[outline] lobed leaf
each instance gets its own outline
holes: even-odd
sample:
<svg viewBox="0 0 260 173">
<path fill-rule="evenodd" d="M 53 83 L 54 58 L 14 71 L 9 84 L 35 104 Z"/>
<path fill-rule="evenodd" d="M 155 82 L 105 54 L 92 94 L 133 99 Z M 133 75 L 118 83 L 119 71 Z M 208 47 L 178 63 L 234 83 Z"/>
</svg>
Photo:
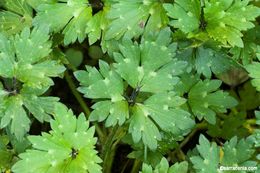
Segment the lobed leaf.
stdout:
<svg viewBox="0 0 260 173">
<path fill-rule="evenodd" d="M 52 173 L 61 172 L 78 172 L 101 173 L 101 168 L 99 164 L 101 160 L 97 155 L 97 151 L 93 148 L 97 141 L 94 137 L 94 127 L 89 128 L 89 122 L 86 120 L 84 115 L 82 114 L 77 118 L 73 115 L 72 111 L 67 109 L 64 105 L 57 104 L 54 114 L 54 118 L 51 122 L 51 126 L 52 130 L 49 134 L 45 133 L 42 133 L 42 136 L 30 136 L 28 137 L 33 146 L 34 147 L 19 155 L 21 159 L 12 167 L 12 171 L 16 173 L 31 173 L 36 172 L 43 173 L 47 172 Z"/>
<path fill-rule="evenodd" d="M 255 151 L 252 147 L 252 143 L 248 140 L 242 139 L 238 142 L 237 137 L 233 137 L 231 140 L 226 142 L 223 147 L 220 147 L 215 144 L 217 143 L 210 143 L 202 134 L 199 139 L 199 145 L 196 147 L 199 153 L 199 155 L 193 156 L 190 158 L 194 168 L 196 169 L 196 172 L 204 173 L 209 172 L 215 172 L 218 170 L 219 173 L 219 166 L 227 166 L 225 167 L 234 166 L 250 166 L 254 167 L 258 164 L 254 161 L 249 160 L 251 159 Z"/>
<path fill-rule="evenodd" d="M 245 31 L 254 27 L 253 21 L 260 15 L 260 9 L 252 4 L 249 4 L 249 0 L 242 1 L 230 0 L 229 1 L 223 0 L 218 1 L 216 0 L 208 0 L 202 4 L 197 0 L 186 0 L 184 1 L 178 0 L 171 4 L 165 4 L 164 7 L 168 13 L 167 12 L 168 16 L 174 19 L 169 24 L 173 26 L 180 29 L 184 33 L 188 34 L 188 37 L 195 38 L 200 40 L 204 40 L 205 34 L 210 38 L 219 42 L 224 46 L 239 47 L 245 47 L 241 38 L 243 35 L 240 31 Z"/>
<path fill-rule="evenodd" d="M 26 28 L 18 35 L 9 39 L 4 35 L 0 33 L 0 63 L 1 67 L 6 67 L 0 69 L 0 76 L 7 80 L 11 80 L 12 82 L 10 87 L 5 86 L 0 88 L 0 107 L 1 129 L 9 126 L 11 127 L 11 131 L 20 141 L 29 130 L 30 124 L 30 120 L 26 112 L 28 111 L 41 122 L 49 120 L 49 114 L 53 112 L 54 106 L 52 105 L 60 99 L 53 97 L 40 97 L 53 83 L 51 77 L 56 77 L 65 70 L 64 66 L 60 65 L 57 61 L 48 59 L 48 56 L 51 50 L 51 43 L 49 40 L 48 29 L 44 27 L 40 27 L 32 30 Z"/>
<path fill-rule="evenodd" d="M 143 164 L 142 169 L 143 170 L 138 173 L 152 173 L 156 172 L 161 173 L 187 173 L 188 169 L 188 163 L 186 161 L 178 163 L 176 163 L 170 167 L 169 168 L 169 164 L 167 160 L 165 159 L 167 158 L 162 158 L 159 164 L 153 169 L 152 166 L 145 164 Z"/>
<path fill-rule="evenodd" d="M 87 22 L 91 19 L 92 15 L 92 10 L 88 3 L 88 0 L 75 0 L 77 1 L 68 0 L 64 1 L 60 0 L 56 2 L 46 2 L 39 4 L 36 9 L 37 14 L 33 21 L 33 26 L 39 26 L 46 25 L 50 27 L 51 31 L 56 33 L 60 31 L 64 34 L 64 44 L 67 45 L 73 43 L 77 40 L 82 43 L 86 36 L 85 31 L 87 26 Z"/>
<path fill-rule="evenodd" d="M 187 132 L 193 127 L 194 123 L 188 112 L 180 109 L 180 105 L 184 104 L 185 100 L 179 97 L 175 93 L 170 92 L 178 81 L 177 75 L 181 74 L 186 65 L 185 62 L 174 59 L 176 44 L 171 42 L 170 31 L 168 27 L 160 32 L 148 34 L 143 37 L 140 45 L 125 38 L 120 46 L 119 52 L 114 53 L 115 62 L 111 68 L 107 63 L 100 61 L 99 66 L 99 71 L 93 67 L 86 67 L 88 71 L 79 71 L 75 72 L 75 76 L 79 80 L 81 85 L 78 90 L 83 93 L 86 98 L 98 99 L 92 107 L 94 109 L 90 115 L 90 120 L 95 121 L 106 121 L 105 125 L 108 126 L 122 125 L 125 121 L 129 119 L 129 131 L 132 135 L 133 141 L 137 144 L 140 140 L 152 150 L 157 149 L 157 141 L 161 139 L 160 129 L 175 134 L 183 131 Z M 133 89 L 130 97 L 126 87 Z M 143 98 L 140 95 L 148 95 Z M 125 86 L 123 82 L 127 83 Z"/>
<path fill-rule="evenodd" d="M 24 28 L 29 27 L 31 26 L 32 22 L 32 9 L 25 0 L 4 0 L 3 4 L 5 9 L 6 10 L 0 11 L 0 23 L 1 23 L 0 27 L 0 31 L 5 33 L 8 35 L 12 35 L 20 33 Z"/>
<path fill-rule="evenodd" d="M 106 30 L 105 31 L 105 40 L 116 39 L 118 40 L 120 38 L 124 35 L 124 37 L 131 38 L 139 36 L 144 32 L 147 24 L 146 34 L 147 33 L 156 31 L 166 25 L 167 18 L 161 4 L 156 0 L 150 0 L 144 1 L 136 0 L 132 1 L 128 0 L 114 0 L 111 6 L 111 10 L 108 11 L 107 18 L 111 21 Z M 158 15 L 159 10 L 163 14 Z"/>
<path fill-rule="evenodd" d="M 205 118 L 209 123 L 214 124 L 216 123 L 216 112 L 220 112 L 222 113 L 226 112 L 226 109 L 231 108 L 237 105 L 237 101 L 227 93 L 220 90 L 216 90 L 220 87 L 222 81 L 216 80 L 203 80 L 205 81 L 200 81 L 193 86 L 190 90 L 188 96 L 188 102 L 191 107 L 193 113 L 200 119 Z"/>
</svg>

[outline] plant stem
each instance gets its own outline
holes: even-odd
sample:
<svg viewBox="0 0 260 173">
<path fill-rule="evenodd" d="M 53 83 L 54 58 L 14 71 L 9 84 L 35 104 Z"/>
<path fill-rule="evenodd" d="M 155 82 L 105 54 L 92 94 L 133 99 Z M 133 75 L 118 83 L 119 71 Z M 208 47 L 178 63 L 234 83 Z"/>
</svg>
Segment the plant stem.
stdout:
<svg viewBox="0 0 260 173">
<path fill-rule="evenodd" d="M 80 105 L 84 112 L 87 118 L 88 116 L 89 118 L 90 112 L 90 111 L 84 100 L 78 92 L 74 83 L 71 76 L 69 75 L 68 71 L 65 71 L 65 78 L 72 93 Z M 98 134 L 99 138 L 101 141 L 102 142 L 104 137 L 103 133 L 101 129 L 98 125 L 99 124 L 94 123 L 97 134 Z"/>
<path fill-rule="evenodd" d="M 172 156 L 174 156 L 177 152 L 181 152 L 180 151 L 190 140 L 197 132 L 198 131 L 202 129 L 206 129 L 207 125 L 208 124 L 204 121 L 198 124 L 196 124 L 196 125 L 192 132 L 187 136 L 186 137 L 175 150 L 171 153 L 169 154 Z"/>
<path fill-rule="evenodd" d="M 121 173 L 124 173 L 127 167 L 127 165 L 128 165 L 130 160 L 128 159 L 126 163 L 124 165 L 121 171 Z"/>
<path fill-rule="evenodd" d="M 87 117 L 89 117 L 90 113 L 90 111 L 88 107 L 85 103 L 85 102 L 81 96 L 77 91 L 76 87 L 72 79 L 72 78 L 66 70 L 65 74 L 65 78 L 68 84 L 70 89 L 71 89 L 72 93 L 77 100 L 83 110 Z"/>
<path fill-rule="evenodd" d="M 147 159 L 147 146 L 145 144 L 144 149 L 144 160 L 146 163 Z"/>
<path fill-rule="evenodd" d="M 141 166 L 141 161 L 137 159 L 134 161 L 134 164 L 132 168 L 131 173 L 138 173 Z"/>
<path fill-rule="evenodd" d="M 114 139 L 116 135 L 118 130 L 120 129 L 118 128 L 120 127 L 116 126 L 114 127 L 113 127 L 106 140 L 103 150 L 102 154 L 103 160 L 103 172 L 106 173 L 110 173 L 111 171 L 112 166 L 115 153 L 116 145 L 113 145 L 113 142 L 116 140 Z"/>
<path fill-rule="evenodd" d="M 180 149 L 185 146 L 196 133 L 197 131 L 202 129 L 206 129 L 207 125 L 208 124 L 204 121 L 198 124 L 196 124 L 196 126 L 194 130 L 187 136 L 186 137 L 181 143 L 179 146 Z"/>
</svg>

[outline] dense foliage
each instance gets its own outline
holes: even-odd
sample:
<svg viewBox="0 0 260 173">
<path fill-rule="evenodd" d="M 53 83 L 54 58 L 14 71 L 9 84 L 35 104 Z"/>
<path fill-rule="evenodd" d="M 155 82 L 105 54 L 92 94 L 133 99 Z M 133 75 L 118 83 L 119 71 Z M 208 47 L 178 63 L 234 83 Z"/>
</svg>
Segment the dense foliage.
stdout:
<svg viewBox="0 0 260 173">
<path fill-rule="evenodd" d="M 260 110 L 260 28 L 259 23 L 260 5 L 259 0 L 77 0 L 1 0 L 0 5 L 0 173 L 111 173 L 124 172 L 141 173 L 220 173 L 222 167 L 255 168 L 252 172 L 260 172 Z M 245 170 L 227 172 L 246 172 Z"/>
</svg>

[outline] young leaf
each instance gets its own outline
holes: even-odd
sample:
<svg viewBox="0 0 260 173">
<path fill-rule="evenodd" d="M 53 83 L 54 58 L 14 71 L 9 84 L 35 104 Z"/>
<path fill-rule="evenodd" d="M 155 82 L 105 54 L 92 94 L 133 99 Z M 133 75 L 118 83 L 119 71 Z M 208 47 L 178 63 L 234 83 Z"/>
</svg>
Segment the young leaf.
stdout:
<svg viewBox="0 0 260 173">
<path fill-rule="evenodd" d="M 49 113 L 53 111 L 53 103 L 57 102 L 59 98 L 49 97 L 38 97 L 41 95 L 53 84 L 51 77 L 56 77 L 66 69 L 56 61 L 48 59 L 47 57 L 50 51 L 51 42 L 49 40 L 48 29 L 41 27 L 30 32 L 29 28 L 25 28 L 20 35 L 13 37 L 8 40 L 6 36 L 0 33 L 0 66 L 5 68 L 0 68 L 0 77 L 8 79 L 12 81 L 11 86 L 0 87 L 0 106 L 1 128 L 3 128 L 10 124 L 12 134 L 13 132 L 19 140 L 23 137 L 25 133 L 29 131 L 29 127 L 30 121 L 27 115 L 25 108 L 37 118 L 41 122 L 45 121 L 49 119 Z"/>
<path fill-rule="evenodd" d="M 201 121 L 202 117 L 204 117 L 209 123 L 214 124 L 215 124 L 216 120 L 216 112 L 222 112 L 220 113 L 226 112 L 226 109 L 234 107 L 237 103 L 237 101 L 227 93 L 220 90 L 216 90 L 220 87 L 222 81 L 216 80 L 203 80 L 205 81 L 200 81 L 193 86 L 189 92 L 188 97 L 188 102 L 191 107 L 192 111 Z"/>
<path fill-rule="evenodd" d="M 72 111 L 67 109 L 64 105 L 58 104 L 57 103 L 54 114 L 54 118 L 51 122 L 51 126 L 52 130 L 48 133 L 42 133 L 42 136 L 30 136 L 28 137 L 33 147 L 32 149 L 29 149 L 25 152 L 19 155 L 20 159 L 12 168 L 13 173 L 44 173 L 48 172 L 50 173 L 65 172 L 76 173 L 78 172 L 101 173 L 101 167 L 99 164 L 102 160 L 97 156 L 97 152 L 94 148 L 97 140 L 94 136 L 95 131 L 94 127 L 89 127 L 89 123 L 83 114 L 80 114 L 78 118 L 74 115 Z"/>
<path fill-rule="evenodd" d="M 46 2 L 42 3 L 36 8 L 37 14 L 33 21 L 33 26 L 40 26 L 45 25 L 49 26 L 52 31 L 56 33 L 60 31 L 64 34 L 64 44 L 67 45 L 73 43 L 77 40 L 82 43 L 86 36 L 85 29 L 86 31 L 87 23 L 91 18 L 92 16 L 92 9 L 89 4 L 87 0 L 78 0 L 74 1 L 70 0 L 60 0 L 56 2 Z"/>
<path fill-rule="evenodd" d="M 4 6 L 5 10 L 4 11 L 0 11 L 0 30 L 1 32 L 5 32 L 7 35 L 11 35 L 16 34 L 23 30 L 26 26 L 27 27 L 31 26 L 32 20 L 32 8 L 28 5 L 26 1 L 22 0 L 4 0 Z"/>
</svg>

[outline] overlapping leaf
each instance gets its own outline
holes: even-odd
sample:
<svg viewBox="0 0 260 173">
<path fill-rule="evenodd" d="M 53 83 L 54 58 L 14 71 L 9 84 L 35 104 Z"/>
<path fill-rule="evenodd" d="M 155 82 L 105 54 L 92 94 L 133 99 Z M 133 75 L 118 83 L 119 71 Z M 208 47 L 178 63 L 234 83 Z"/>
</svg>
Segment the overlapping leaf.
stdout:
<svg viewBox="0 0 260 173">
<path fill-rule="evenodd" d="M 20 35 L 16 35 L 15 38 L 7 39 L 5 35 L 1 34 L 0 37 L 0 66 L 6 68 L 0 68 L 0 76 L 4 78 L 12 81 L 11 87 L 3 86 L 0 87 L 0 97 L 1 102 L 0 105 L 1 129 L 9 125 L 10 125 L 12 134 L 13 132 L 19 140 L 21 139 L 25 133 L 29 131 L 30 121 L 27 115 L 26 110 L 33 114 L 41 122 L 49 119 L 48 114 L 53 111 L 53 104 L 59 100 L 58 98 L 50 97 L 38 97 L 41 95 L 53 84 L 51 77 L 56 77 L 65 70 L 64 67 L 57 62 L 48 58 L 50 51 L 51 42 L 49 40 L 48 29 L 41 27 L 30 32 L 29 28 L 25 28 Z"/>
<path fill-rule="evenodd" d="M 6 34 L 10 35 L 16 34 L 23 30 L 23 28 L 30 26 L 31 26 L 32 20 L 32 8 L 28 5 L 26 1 L 22 0 L 4 0 L 3 4 L 5 9 L 6 10 L 0 11 L 0 31 L 3 32 L 8 33 Z"/>
<path fill-rule="evenodd" d="M 8 150 L 8 146 L 7 146 L 9 142 L 8 136 L 6 135 L 0 135 L 0 171 L 4 172 L 8 170 L 11 166 L 13 156 L 13 152 L 9 149 Z"/>
<path fill-rule="evenodd" d="M 195 66 L 197 70 L 198 74 L 202 74 L 206 77 L 210 79 L 213 72 L 216 75 L 222 74 L 222 73 L 227 71 L 233 67 L 235 66 L 235 62 L 228 56 L 223 52 L 219 51 L 220 52 L 215 51 L 212 49 L 200 47 L 197 51 L 196 53 Z"/>
<path fill-rule="evenodd" d="M 216 171 L 218 168 L 220 159 L 219 156 L 219 147 L 214 143 L 211 144 L 202 134 L 199 139 L 199 145 L 196 147 L 199 153 L 199 156 L 193 156 L 190 158 L 193 164 L 195 169 L 199 171 L 198 172 L 202 173 L 211 172 L 216 172 Z"/>
<path fill-rule="evenodd" d="M 145 145 L 152 149 L 156 149 L 157 145 L 157 140 L 161 139 L 158 126 L 164 131 L 175 133 L 179 133 L 179 131 L 185 131 L 191 128 L 195 124 L 190 118 L 189 113 L 179 108 L 186 101 L 171 91 L 178 80 L 176 76 L 182 73 L 185 66 L 185 62 L 177 61 L 173 58 L 176 45 L 171 43 L 170 30 L 167 28 L 156 34 L 153 34 L 143 38 L 141 44 L 139 45 L 128 40 L 124 40 L 120 47 L 120 52 L 114 53 L 115 62 L 112 68 L 104 62 L 100 61 L 99 67 L 99 71 L 95 68 L 87 67 L 87 71 L 79 71 L 74 74 L 82 85 L 79 89 L 87 98 L 98 99 L 103 99 L 92 106 L 93 110 L 90 116 L 91 120 L 106 121 L 106 126 L 113 126 L 117 124 L 122 125 L 130 116 L 130 122 L 129 131 L 132 135 L 134 142 L 137 143 L 142 139 Z M 128 96 L 123 82 L 124 80 L 133 91 Z M 142 99 L 139 95 L 148 94 L 146 98 Z M 129 97 L 134 97 L 133 100 L 129 100 Z"/>
<path fill-rule="evenodd" d="M 215 0 L 208 1 L 205 2 L 205 19 L 208 24 L 206 29 L 210 37 L 211 37 L 225 45 L 228 43 L 229 44 L 234 47 L 234 46 L 243 47 L 244 45 L 241 36 L 243 36 L 241 32 L 249 29 L 254 27 L 253 21 L 260 15 L 260 8 L 256 7 L 257 6 L 249 5 L 249 0 L 243 1 L 237 1 L 231 0 L 227 1 L 223 0 L 219 1 Z"/>
<path fill-rule="evenodd" d="M 132 38 L 141 35 L 144 31 L 146 24 L 149 31 L 147 32 L 156 31 L 166 25 L 167 17 L 162 7 L 162 4 L 157 0 L 148 0 L 144 1 L 136 0 L 114 0 L 110 10 L 107 16 L 111 21 L 109 25 L 105 34 L 105 40 L 114 39 L 119 39 L 124 35 L 125 37 Z"/>
<path fill-rule="evenodd" d="M 209 124 L 207 133 L 212 137 L 216 137 L 221 138 L 228 140 L 232 138 L 234 136 L 243 137 L 249 134 L 248 131 L 248 130 L 244 125 L 245 120 L 246 122 L 246 116 L 245 112 L 242 112 L 238 113 L 232 113 L 226 116 L 224 116 L 221 118 L 217 118 L 215 124 Z"/>
<path fill-rule="evenodd" d="M 256 25 L 256 27 L 251 29 L 245 33 L 244 38 L 243 36 L 244 46 L 243 48 L 235 47 L 230 50 L 230 54 L 231 52 L 233 54 L 233 58 L 237 60 L 238 61 L 242 61 L 243 65 L 246 65 L 251 63 L 252 61 L 253 60 L 257 58 L 260 59 L 260 29 L 259 25 Z"/>
<path fill-rule="evenodd" d="M 170 167 L 169 168 L 169 164 L 168 161 L 164 158 L 162 158 L 161 162 L 153 169 L 150 165 L 144 164 L 143 163 L 142 169 L 143 170 L 139 172 L 142 173 L 187 173 L 188 169 L 188 163 L 185 161 L 180 163 L 176 163 Z"/>
<path fill-rule="evenodd" d="M 80 43 L 85 39 L 86 35 L 85 31 L 87 26 L 87 22 L 91 19 L 92 15 L 92 9 L 89 4 L 88 0 L 60 0 L 56 2 L 46 2 L 42 1 L 42 3 L 38 5 L 36 9 L 37 13 L 36 17 L 34 18 L 33 23 L 35 26 L 48 25 L 53 32 L 57 32 L 61 31 L 64 35 L 64 42 L 67 46 L 67 44 L 74 43 L 77 39 Z"/>
<path fill-rule="evenodd" d="M 67 172 L 74 173 L 78 172 L 101 173 L 101 167 L 99 164 L 102 160 L 97 156 L 97 152 L 94 148 L 97 140 L 94 136 L 94 127 L 89 127 L 89 123 L 83 114 L 80 114 L 78 118 L 69 110 L 63 105 L 57 103 L 56 107 L 53 120 L 51 120 L 51 126 L 52 130 L 48 133 L 42 133 L 42 136 L 30 136 L 28 137 L 33 146 L 34 147 L 19 155 L 21 159 L 12 167 L 12 171 L 16 173 L 35 173 L 33 172 L 43 173 L 50 172 L 48 173 Z"/>
<path fill-rule="evenodd" d="M 193 86 L 189 92 L 188 97 L 188 102 L 194 114 L 200 119 L 205 118 L 209 123 L 214 124 L 215 124 L 216 120 L 216 112 L 226 112 L 226 109 L 229 108 L 234 107 L 237 103 L 237 101 L 227 93 L 217 89 L 221 86 L 221 81 L 217 80 L 203 80 L 205 81 L 200 81 Z"/>
<path fill-rule="evenodd" d="M 252 142 L 257 150 L 258 149 L 260 148 L 260 129 L 255 129 L 253 133 L 249 138 Z M 255 111 L 256 123 L 256 124 L 259 128 L 260 124 L 260 111 Z M 257 153 L 256 158 L 259 162 L 260 159 L 260 153 Z M 258 164 L 258 168 L 259 170 L 259 166 Z"/>
<path fill-rule="evenodd" d="M 86 31 L 87 35 L 88 33 L 88 37 L 89 43 L 90 45 L 94 43 L 99 39 L 101 38 L 102 32 L 107 27 L 108 23 L 107 18 L 106 20 L 107 11 L 108 13 L 108 8 L 104 7 L 105 8 L 101 11 L 100 11 L 91 18 L 87 24 Z"/>
<path fill-rule="evenodd" d="M 256 166 L 257 162 L 249 160 L 252 158 L 252 157 L 255 151 L 252 147 L 253 147 L 251 143 L 249 141 L 242 139 L 238 142 L 237 137 L 233 137 L 230 141 L 226 142 L 223 147 L 220 147 L 215 144 L 217 143 L 211 143 L 202 135 L 201 134 L 199 141 L 199 145 L 197 145 L 197 149 L 200 155 L 194 156 L 190 158 L 193 164 L 193 167 L 198 171 L 196 172 L 204 173 L 211 172 L 215 172 L 219 170 L 219 166 Z M 220 152 L 221 150 L 222 154 L 220 156 Z"/>
<path fill-rule="evenodd" d="M 172 20 L 170 23 L 170 25 L 175 26 L 173 27 L 178 28 L 185 33 L 189 33 L 194 31 L 198 29 L 200 24 L 200 19 L 201 5 L 199 0 L 176 0 L 174 5 L 170 4 L 164 4 L 164 7 L 168 13 L 168 16 L 177 20 Z"/>
<path fill-rule="evenodd" d="M 198 39 L 205 33 L 210 37 L 226 46 L 228 45 L 242 47 L 244 46 L 243 42 L 241 38 L 244 35 L 240 32 L 254 27 L 253 21 L 260 15 L 260 9 L 254 5 L 250 5 L 248 0 L 244 1 L 224 0 L 209 0 L 205 1 L 205 4 L 201 4 L 199 0 L 178 0 L 173 4 L 165 4 L 164 6 L 168 13 L 169 17 L 175 19 L 169 23 L 179 29 L 185 33 L 189 34 L 189 37 L 194 37 Z"/>
</svg>

